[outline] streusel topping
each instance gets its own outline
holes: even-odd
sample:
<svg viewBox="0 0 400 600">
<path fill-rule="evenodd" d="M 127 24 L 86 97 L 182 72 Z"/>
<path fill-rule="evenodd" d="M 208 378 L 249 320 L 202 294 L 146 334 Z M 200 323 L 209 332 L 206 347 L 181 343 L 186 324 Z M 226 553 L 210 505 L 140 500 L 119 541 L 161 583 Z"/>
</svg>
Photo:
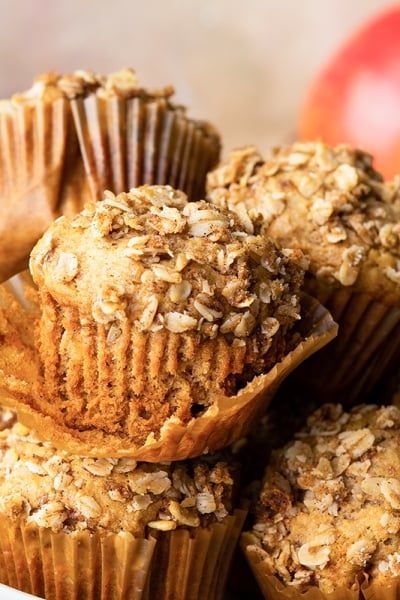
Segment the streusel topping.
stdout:
<svg viewBox="0 0 400 600">
<path fill-rule="evenodd" d="M 363 582 L 365 573 L 372 582 L 383 586 L 391 578 L 400 576 L 400 410 L 394 406 L 359 405 L 347 414 L 340 405 L 326 404 L 310 417 L 306 428 L 295 436 L 293 441 L 274 453 L 265 475 L 251 535 L 247 537 L 248 550 L 255 552 L 263 562 L 267 574 L 275 575 L 287 585 L 295 586 L 304 591 L 315 584 L 325 593 L 331 593 L 341 586 L 350 587 Z"/>
<path fill-rule="evenodd" d="M 183 462 L 146 463 L 127 458 L 83 458 L 53 448 L 50 443 L 38 441 L 31 431 L 19 423 L 15 422 L 0 428 L 0 511 L 16 521 L 36 524 L 40 527 L 48 527 L 55 531 L 71 531 L 84 530 L 113 532 L 128 531 L 134 535 L 143 536 L 147 527 L 167 531 L 182 527 L 196 527 L 223 520 L 230 512 L 237 483 L 237 464 L 227 462 L 227 455 L 221 454 Z M 8 411 L 0 413 L 8 420 Z"/>
<path fill-rule="evenodd" d="M 266 341 L 282 326 L 299 319 L 299 293 L 305 264 L 300 251 L 278 251 L 273 243 L 260 236 L 247 234 L 234 214 L 222 211 L 204 201 L 189 203 L 185 194 L 166 186 L 144 186 L 116 196 L 107 191 L 103 200 L 87 205 L 80 215 L 72 219 L 60 217 L 49 229 L 33 250 L 30 263 L 33 276 L 40 289 L 50 293 L 59 303 L 78 306 L 97 322 L 110 325 L 109 335 L 115 338 L 119 321 L 128 318 L 142 330 L 157 330 L 164 328 L 176 333 L 192 330 L 200 331 L 204 336 L 214 338 L 218 333 L 240 339 L 247 337 L 259 326 Z"/>
<path fill-rule="evenodd" d="M 175 93 L 172 85 L 150 91 L 140 86 L 134 69 L 126 68 L 106 75 L 89 70 L 77 70 L 69 74 L 61 74 L 55 71 L 51 71 L 35 76 L 32 86 L 28 90 L 13 95 L 11 101 L 15 103 L 24 103 L 33 100 L 53 99 L 57 97 L 73 98 L 97 92 L 104 97 L 110 96 L 131 97 L 162 98 L 168 99 Z"/>
<path fill-rule="evenodd" d="M 239 215 L 244 214 L 243 224 L 251 234 L 261 229 L 283 247 L 300 247 L 310 261 L 310 270 L 314 275 L 335 285 L 352 286 L 361 290 L 373 290 L 374 295 L 390 302 L 398 298 L 400 278 L 400 222 L 392 201 L 396 193 L 396 186 L 383 184 L 382 177 L 373 168 L 370 154 L 341 145 L 331 148 L 322 143 L 298 143 L 288 147 L 275 148 L 269 161 L 264 159 L 254 146 L 248 146 L 231 153 L 229 160 L 208 175 L 208 198 L 218 206 L 228 207 Z"/>
</svg>

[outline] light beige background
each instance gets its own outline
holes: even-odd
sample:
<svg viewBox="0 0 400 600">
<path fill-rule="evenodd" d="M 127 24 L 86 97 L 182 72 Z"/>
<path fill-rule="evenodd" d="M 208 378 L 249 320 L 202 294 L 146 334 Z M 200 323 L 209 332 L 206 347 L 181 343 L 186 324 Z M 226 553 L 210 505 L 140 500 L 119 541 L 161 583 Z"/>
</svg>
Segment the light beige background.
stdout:
<svg viewBox="0 0 400 600">
<path fill-rule="evenodd" d="M 172 83 L 176 90 L 176 100 L 187 105 L 191 116 L 211 120 L 223 136 L 225 154 L 234 147 L 253 142 L 264 151 L 274 144 L 290 140 L 295 133 L 298 110 L 308 84 L 316 70 L 344 38 L 366 18 L 394 3 L 383 0 L 66 0 L 0 0 L 0 96 L 5 97 L 28 88 L 34 75 L 49 70 L 68 72 L 78 68 L 87 68 L 106 73 L 124 66 L 134 67 L 143 84 L 152 88 Z"/>
</svg>

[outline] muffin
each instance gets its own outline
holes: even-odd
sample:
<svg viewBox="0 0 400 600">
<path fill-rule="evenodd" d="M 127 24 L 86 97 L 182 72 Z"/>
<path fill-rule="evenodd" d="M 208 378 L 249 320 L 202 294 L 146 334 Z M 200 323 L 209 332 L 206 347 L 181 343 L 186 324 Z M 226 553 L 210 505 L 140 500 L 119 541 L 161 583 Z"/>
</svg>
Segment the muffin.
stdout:
<svg viewBox="0 0 400 600">
<path fill-rule="evenodd" d="M 304 598 L 373 598 L 377 600 L 397 597 L 400 589 L 400 562 L 399 558 L 400 528 L 399 512 L 400 504 L 400 411 L 396 406 L 358 405 L 346 413 L 339 404 L 326 404 L 310 416 L 306 428 L 301 431 L 282 449 L 275 451 L 267 468 L 251 528 L 242 535 L 241 545 L 264 594 L 270 600 Z"/>
<path fill-rule="evenodd" d="M 194 200 L 204 196 L 206 174 L 218 161 L 220 150 L 220 137 L 215 128 L 206 122 L 189 118 L 185 108 L 172 101 L 174 91 L 171 86 L 151 91 L 140 86 L 132 69 L 123 69 L 107 76 L 81 70 L 70 74 L 46 73 L 36 77 L 31 89 L 0 102 L 0 282 L 27 267 L 29 254 L 33 246 L 53 220 L 62 214 L 72 216 L 81 210 L 86 200 L 96 200 L 107 189 L 117 193 L 145 183 L 170 184 L 183 190 Z"/>
<path fill-rule="evenodd" d="M 144 184 L 169 184 L 184 191 L 193 201 L 204 197 L 206 173 L 218 162 L 220 151 L 220 136 L 214 127 L 208 122 L 189 118 L 185 107 L 173 101 L 174 88 L 169 86 L 155 90 L 142 88 L 133 69 L 123 69 L 106 77 L 89 71 L 77 71 L 71 75 L 61 77 L 58 84 L 70 101 L 83 160 L 93 197 L 97 199 L 107 189 L 119 193 Z"/>
<path fill-rule="evenodd" d="M 31 431 L 10 417 L 10 412 L 0 411 L 0 582 L 50 600 L 111 598 L 125 600 L 155 598 L 222 598 L 232 554 L 236 544 L 245 513 L 234 508 L 239 480 L 238 466 L 229 452 L 190 461 L 158 464 L 141 463 L 129 458 L 90 459 L 58 451 L 48 443 L 41 443 Z"/>
<path fill-rule="evenodd" d="M 1 100 L 0 105 L 0 137 L 1 141 L 0 162 L 0 282 L 27 266 L 27 259 L 34 244 L 55 217 L 60 214 L 61 197 L 69 194 L 63 189 L 64 166 L 69 147 L 77 149 L 71 128 L 72 120 L 68 102 L 51 74 L 36 79 L 31 89 L 24 93 L 15 95 L 9 100 Z"/>
<path fill-rule="evenodd" d="M 17 394 L 17 384 L 11 380 L 10 394 L 23 422 L 55 443 L 62 443 L 75 452 L 94 456 L 127 455 L 143 460 L 178 460 L 226 446 L 242 436 L 258 414 L 262 414 L 281 381 L 298 364 L 337 334 L 329 313 L 316 302 L 300 294 L 304 271 L 303 256 L 296 251 L 280 251 L 265 237 L 247 235 L 233 213 L 224 212 L 203 201 L 189 203 L 185 194 L 168 186 L 144 186 L 116 196 L 107 192 L 103 200 L 89 204 L 74 220 L 63 217 L 54 222 L 32 251 L 30 265 L 33 278 L 38 287 L 40 314 L 34 340 L 43 377 L 35 375 L 26 385 L 26 373 L 21 377 L 23 398 Z M 7 343 L 0 351 L 7 353 Z M 29 385 L 31 396 L 24 391 Z"/>
<path fill-rule="evenodd" d="M 396 185 L 386 185 L 379 174 L 373 169 L 371 156 L 343 145 L 331 148 L 321 143 L 296 143 L 292 146 L 276 148 L 270 160 L 265 161 L 254 147 L 247 147 L 232 153 L 229 160 L 208 176 L 208 199 L 219 206 L 228 207 L 240 216 L 249 233 L 261 232 L 271 237 L 279 247 L 300 248 L 310 262 L 304 288 L 327 307 L 339 325 L 339 334 L 335 341 L 297 372 L 316 392 L 318 396 L 350 404 L 368 394 L 390 364 L 397 352 L 400 330 L 399 242 L 400 224 L 397 210 L 392 200 L 396 193 Z"/>
</svg>

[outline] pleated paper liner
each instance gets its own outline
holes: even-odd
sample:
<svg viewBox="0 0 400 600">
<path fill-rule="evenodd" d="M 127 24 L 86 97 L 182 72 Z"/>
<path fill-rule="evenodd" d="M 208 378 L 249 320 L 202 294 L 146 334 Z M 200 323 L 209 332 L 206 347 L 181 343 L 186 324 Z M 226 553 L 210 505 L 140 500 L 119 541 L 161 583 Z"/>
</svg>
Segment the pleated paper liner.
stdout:
<svg viewBox="0 0 400 600">
<path fill-rule="evenodd" d="M 339 326 L 339 332 L 335 340 L 314 357 L 306 361 L 296 373 L 296 377 L 317 394 L 323 394 L 324 401 L 338 401 L 345 405 L 350 406 L 369 397 L 376 385 L 386 373 L 398 354 L 400 346 L 400 305 L 389 305 L 376 301 L 369 294 L 352 292 L 345 289 L 325 290 L 321 299 Z"/>
<path fill-rule="evenodd" d="M 365 583 L 361 586 L 362 596 L 365 600 L 397 600 L 400 596 L 400 578 L 393 578 L 392 582 L 389 579 L 386 585 L 378 584 L 372 582 L 365 581 Z"/>
<path fill-rule="evenodd" d="M 200 415 L 193 417 L 186 424 L 174 415 L 167 419 L 158 434 L 151 434 L 144 443 L 135 445 L 129 435 L 118 433 L 107 433 L 99 427 L 92 427 L 85 430 L 66 426 L 62 412 L 54 409 L 54 396 L 46 397 L 41 386 L 41 370 L 37 357 L 32 351 L 32 340 L 26 344 L 26 358 L 23 354 L 24 342 L 19 339 L 22 316 L 14 322 L 5 309 L 3 332 L 5 342 L 0 347 L 0 399 L 3 404 L 16 408 L 20 421 L 35 431 L 38 437 L 76 454 L 96 457 L 113 456 L 117 457 L 128 456 L 148 462 L 159 462 L 165 460 L 181 460 L 226 447 L 245 436 L 259 417 L 263 415 L 281 383 L 296 368 L 308 357 L 333 339 L 337 332 L 337 327 L 328 311 L 312 298 L 304 296 L 302 300 L 302 317 L 298 324 L 295 347 L 267 373 L 256 377 L 233 397 L 223 396 L 215 397 L 211 406 Z M 29 315 L 25 320 L 25 328 L 30 326 Z"/>
<path fill-rule="evenodd" d="M 164 92 L 154 96 L 141 90 L 132 91 L 131 97 L 118 94 L 103 94 L 98 90 L 86 96 L 79 96 L 71 99 L 71 106 L 86 172 L 94 198 L 101 198 L 105 189 L 118 193 L 143 184 L 167 184 L 185 191 L 192 201 L 204 197 L 206 173 L 218 162 L 220 150 L 220 138 L 214 129 L 204 122 L 189 119 L 184 108 L 173 104 L 169 99 L 172 92 L 168 87 Z"/>
<path fill-rule="evenodd" d="M 254 536 L 250 532 L 245 532 L 241 534 L 240 543 L 240 547 L 244 553 L 263 595 L 266 600 L 398 600 L 400 591 L 400 578 L 394 577 L 385 579 L 385 582 L 375 583 L 369 579 L 368 573 L 364 573 L 362 583 L 355 582 L 351 588 L 343 586 L 330 593 L 323 593 L 320 589 L 315 586 L 310 586 L 306 591 L 300 591 L 294 586 L 285 585 L 276 577 L 267 573 L 263 560 L 257 549 Z"/>
<path fill-rule="evenodd" d="M 68 85 L 64 81 L 69 79 L 52 72 L 36 78 L 31 90 L 8 100 L 0 101 L 0 283 L 27 267 L 29 254 L 33 246 L 51 222 L 61 214 L 73 215 L 81 209 L 86 201 L 102 197 L 105 189 L 119 192 L 144 183 L 169 184 L 184 190 L 193 201 L 204 196 L 206 173 L 218 162 L 220 151 L 220 137 L 214 128 L 206 122 L 189 119 L 184 108 L 171 102 L 172 87 L 150 93 L 134 86 L 129 92 L 116 86 L 117 92 L 102 89 L 102 81 L 108 78 L 94 77 L 92 84 L 86 82 L 83 95 L 71 99 L 74 76 Z"/>
<path fill-rule="evenodd" d="M 49 529 L 38 527 L 35 523 L 17 525 L 4 515 L 0 515 L 0 581 L 12 587 L 51 600 L 165 600 L 222 600 L 233 552 L 238 540 L 246 514 L 243 510 L 236 510 L 221 522 L 204 527 L 151 533 L 142 538 L 135 538 L 129 533 L 112 534 L 84 531 L 70 533 L 60 532 L 54 533 Z"/>
<path fill-rule="evenodd" d="M 3 101 L 0 105 L 0 208 L 1 212 L 0 229 L 0 281 L 4 281 L 13 274 L 25 268 L 31 248 L 57 214 L 59 192 L 62 178 L 70 112 L 67 101 L 60 97 L 51 101 L 36 99 L 17 101 Z"/>
</svg>

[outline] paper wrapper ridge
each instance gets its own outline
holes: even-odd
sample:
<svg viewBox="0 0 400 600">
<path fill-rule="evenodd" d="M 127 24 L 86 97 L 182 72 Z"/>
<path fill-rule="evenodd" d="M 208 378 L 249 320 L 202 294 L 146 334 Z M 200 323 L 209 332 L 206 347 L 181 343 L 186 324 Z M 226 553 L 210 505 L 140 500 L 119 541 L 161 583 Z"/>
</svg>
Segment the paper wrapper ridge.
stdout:
<svg viewBox="0 0 400 600">
<path fill-rule="evenodd" d="M 323 395 L 325 401 L 339 401 L 346 406 L 350 406 L 367 398 L 381 378 L 389 371 L 397 355 L 400 344 L 400 305 L 387 305 L 372 298 L 367 294 L 350 292 L 344 289 L 337 289 L 325 294 L 321 300 L 330 312 L 339 326 L 339 332 L 335 340 L 315 356 L 305 362 L 296 373 L 296 377 L 316 394 Z"/>
<path fill-rule="evenodd" d="M 40 101 L 20 103 L 7 102 L 0 111 L 0 209 L 1 213 L 0 230 L 0 282 L 4 280 L 17 271 L 26 267 L 28 255 L 33 245 L 57 215 L 58 197 L 61 184 L 69 123 L 69 109 L 65 99 L 61 98 L 53 102 Z"/>
<path fill-rule="evenodd" d="M 144 184 L 170 185 L 184 191 L 192 201 L 204 197 L 206 174 L 219 160 L 220 146 L 219 135 L 205 123 L 188 119 L 183 108 L 171 104 L 167 98 L 138 95 L 134 97 L 109 96 L 103 97 L 94 93 L 84 97 L 78 97 L 70 100 L 83 161 L 94 199 L 101 198 L 105 189 L 110 190 L 116 194 Z"/>
<path fill-rule="evenodd" d="M 150 435 L 144 444 L 136 445 L 128 437 L 93 428 L 83 431 L 66 427 L 61 415 L 57 418 L 46 411 L 47 401 L 43 402 L 40 393 L 40 366 L 31 345 L 27 344 L 26 357 L 23 356 L 24 342 L 19 339 L 18 330 L 23 326 L 29 329 L 29 317 L 18 317 L 15 322 L 10 322 L 9 310 L 4 311 L 4 337 L 12 341 L 0 347 L 0 370 L 4 375 L 0 380 L 0 399 L 2 403 L 16 409 L 21 422 L 35 431 L 38 437 L 52 443 L 57 447 L 82 456 L 113 457 L 129 456 L 147 462 L 160 462 L 164 460 L 182 460 L 227 447 L 246 435 L 257 419 L 263 415 L 281 383 L 304 360 L 334 338 L 337 328 L 328 311 L 317 302 L 305 295 L 302 301 L 302 318 L 299 322 L 298 343 L 289 353 L 266 374 L 256 377 L 233 397 L 221 396 L 202 414 L 185 423 L 173 416 L 166 420 L 159 433 Z M 20 374 L 11 377 L 7 373 Z"/>
<path fill-rule="evenodd" d="M 158 435 L 152 433 L 143 445 L 135 445 L 128 436 L 109 433 L 93 428 L 83 431 L 67 427 L 60 418 L 45 411 L 49 401 L 44 402 L 40 387 L 42 381 L 40 365 L 32 342 L 29 338 L 29 329 L 32 325 L 30 313 L 14 301 L 14 309 L 5 308 L 0 314 L 3 320 L 2 331 L 5 343 L 0 347 L 0 402 L 16 409 L 21 422 L 35 431 L 38 437 L 70 452 L 84 456 L 107 457 L 129 456 L 139 460 L 151 462 L 160 462 L 164 460 L 184 460 L 229 446 L 247 434 L 253 424 L 266 410 L 281 383 L 304 360 L 334 338 L 337 328 L 328 311 L 321 304 L 305 295 L 302 301 L 302 314 L 296 334 L 298 341 L 293 349 L 267 373 L 256 377 L 233 397 L 221 396 L 202 414 L 185 423 L 173 416 L 166 420 Z"/>
<path fill-rule="evenodd" d="M 68 600 L 74 598 L 81 600 L 153 600 L 166 600 L 172 597 L 176 600 L 222 600 L 231 559 L 246 515 L 244 511 L 237 510 L 222 522 L 190 530 L 182 529 L 166 532 L 151 533 L 144 538 L 134 538 L 130 533 L 110 534 L 91 533 L 87 530 L 73 533 L 56 533 L 35 524 L 15 525 L 4 515 L 0 515 L 0 581 L 18 589 L 51 600 Z"/>
</svg>

